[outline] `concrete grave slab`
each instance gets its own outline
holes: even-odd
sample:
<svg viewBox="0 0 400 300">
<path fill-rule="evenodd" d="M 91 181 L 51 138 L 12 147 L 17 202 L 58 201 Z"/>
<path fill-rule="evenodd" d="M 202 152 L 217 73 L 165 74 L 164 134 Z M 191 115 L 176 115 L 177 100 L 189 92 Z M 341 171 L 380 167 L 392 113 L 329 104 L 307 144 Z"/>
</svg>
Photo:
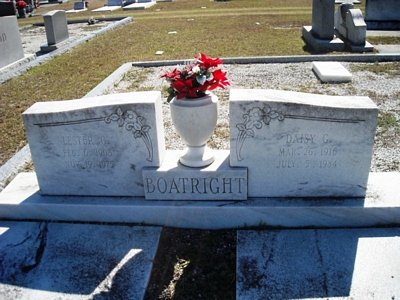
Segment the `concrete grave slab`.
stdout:
<svg viewBox="0 0 400 300">
<path fill-rule="evenodd" d="M 112 11 L 117 10 L 121 8 L 121 6 L 105 6 L 92 10 L 92 12 L 97 12 Z"/>
<path fill-rule="evenodd" d="M 320 80 L 323 82 L 328 82 L 332 83 L 337 82 L 337 83 L 346 82 L 350 82 L 352 79 L 352 74 L 345 68 L 344 68 L 342 64 L 338 62 L 312 62 L 312 69 Z"/>
<path fill-rule="evenodd" d="M 378 226 L 400 224 L 400 203 L 399 199 L 400 191 L 400 172 L 387 172 L 383 173 L 370 173 L 366 198 L 289 198 L 284 201 L 280 198 L 251 198 L 245 201 L 232 201 L 228 200 L 212 201 L 149 201 L 139 197 L 44 196 L 40 194 L 35 173 L 20 173 L 0 194 L 0 219 L 25 220 L 49 220 L 70 221 L 143 223 L 151 225 L 169 226 L 183 228 L 214 229 L 233 228 L 264 225 L 289 228 L 306 226 L 329 227 L 355 227 Z"/>
<path fill-rule="evenodd" d="M 192 168 L 184 166 L 179 163 L 179 158 L 182 151 L 168 151 L 160 168 L 143 168 L 143 179 L 146 199 L 153 200 L 247 200 L 247 168 L 233 168 L 229 166 L 229 150 L 214 150 L 215 160 L 211 165 L 203 168 Z"/>
<path fill-rule="evenodd" d="M 149 278 L 161 231 L 161 227 L 121 226 L 35 222 L 13 222 L 0 221 L 0 260 L 2 264 L 2 271 L 0 275 L 0 294 L 2 299 L 29 299 L 33 300 L 52 299 L 66 299 L 73 300 L 105 298 L 111 299 L 117 295 L 122 299 L 143 299 L 145 291 Z"/>
<path fill-rule="evenodd" d="M 248 197 L 363 197 L 365 194 L 372 154 L 378 110 L 373 101 L 367 97 L 341 96 L 331 96 L 273 90 L 253 89 L 230 89 L 230 143 L 231 151 L 230 162 L 232 167 L 248 167 Z"/>
<path fill-rule="evenodd" d="M 9 65 L 15 62 L 24 58 L 24 53 L 20 34 L 18 24 L 17 18 L 14 14 L 14 16 L 6 16 L 0 17 L 0 69 Z"/>
<path fill-rule="evenodd" d="M 38 102 L 22 114 L 39 184 L 42 193 L 48 195 L 124 196 L 144 196 L 143 181 L 141 169 L 146 166 L 159 167 L 165 152 L 164 141 L 164 134 L 160 92 L 135 92 L 131 93 L 115 94 L 75 100 L 50 102 Z"/>
<path fill-rule="evenodd" d="M 237 271 L 236 298 L 242 300 L 255 299 L 397 299 L 400 295 L 400 263 L 397 256 L 400 250 L 400 228 L 336 229 L 282 230 L 238 231 L 237 244 Z"/>
<path fill-rule="evenodd" d="M 123 10 L 139 10 L 146 9 L 155 5 L 157 3 L 154 1 L 149 1 L 151 2 L 146 2 L 134 3 L 123 7 Z"/>
</svg>

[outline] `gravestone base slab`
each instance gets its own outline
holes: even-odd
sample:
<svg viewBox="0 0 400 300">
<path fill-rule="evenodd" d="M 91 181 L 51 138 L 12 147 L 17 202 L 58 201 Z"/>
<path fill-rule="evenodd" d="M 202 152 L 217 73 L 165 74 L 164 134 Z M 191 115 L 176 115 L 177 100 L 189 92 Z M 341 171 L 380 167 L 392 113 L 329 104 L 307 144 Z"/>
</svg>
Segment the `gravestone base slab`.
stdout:
<svg viewBox="0 0 400 300">
<path fill-rule="evenodd" d="M 229 166 L 229 150 L 213 150 L 215 160 L 211 165 L 201 168 L 195 168 L 187 167 L 179 163 L 179 158 L 182 151 L 167 151 L 162 164 L 159 168 L 149 167 L 143 168 L 143 179 L 145 191 L 145 198 L 149 200 L 247 200 L 247 168 L 240 167 L 234 168 Z"/>
<path fill-rule="evenodd" d="M 366 40 L 365 45 L 358 45 L 350 44 L 349 46 L 352 52 L 372 52 L 374 50 L 374 46 L 368 42 Z"/>
<path fill-rule="evenodd" d="M 370 21 L 366 20 L 367 28 L 367 30 L 400 30 L 400 21 Z"/>
<path fill-rule="evenodd" d="M 63 47 L 69 44 L 70 42 L 70 41 L 74 40 L 74 37 L 69 37 L 68 39 L 64 40 L 61 42 L 54 44 L 48 45 L 50 44 L 45 44 L 40 47 L 40 51 L 43 53 L 48 53 L 54 51 Z"/>
<path fill-rule="evenodd" d="M 345 49 L 345 44 L 341 39 L 337 38 L 337 37 L 331 40 L 328 40 L 320 39 L 314 36 L 312 32 L 312 27 L 310 26 L 304 26 L 302 30 L 302 36 L 306 43 L 310 45 L 316 52 L 321 53 L 327 52 L 330 51 L 344 51 Z"/>
<path fill-rule="evenodd" d="M 311 226 L 336 228 L 345 227 L 367 227 L 389 225 L 400 225 L 400 203 L 399 199 L 400 191 L 400 173 L 396 172 L 378 173 L 370 173 L 366 196 L 358 198 L 250 198 L 245 201 L 149 201 L 142 197 L 100 197 L 78 196 L 42 196 L 39 192 L 39 188 L 35 172 L 19 174 L 0 194 L 0 219 L 6 220 L 39 220 L 105 222 L 131 223 L 182 228 L 214 229 L 231 228 L 256 227 L 262 225 L 274 227 L 295 228 Z"/>
<path fill-rule="evenodd" d="M 26 54 L 25 53 L 24 58 L 18 60 L 12 63 L 1 68 L 0 69 L 0 75 L 3 74 L 7 73 L 15 69 L 17 69 L 21 66 L 30 62 L 36 59 L 36 54 Z"/>
</svg>

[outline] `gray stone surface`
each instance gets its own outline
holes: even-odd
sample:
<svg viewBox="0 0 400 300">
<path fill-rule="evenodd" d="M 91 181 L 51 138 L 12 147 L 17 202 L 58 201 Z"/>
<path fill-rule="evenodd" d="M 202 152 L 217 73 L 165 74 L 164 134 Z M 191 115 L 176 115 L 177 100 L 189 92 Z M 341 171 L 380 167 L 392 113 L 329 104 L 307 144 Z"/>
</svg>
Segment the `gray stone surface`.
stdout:
<svg viewBox="0 0 400 300">
<path fill-rule="evenodd" d="M 46 32 L 47 41 L 49 46 L 57 44 L 69 38 L 67 20 L 65 11 L 58 10 L 54 10 L 47 13 L 43 16 Z"/>
<path fill-rule="evenodd" d="M 38 102 L 22 114 L 33 160 L 40 187 L 42 193 L 49 195 L 132 196 L 144 196 L 143 181 L 141 170 L 144 166 L 160 166 L 164 153 L 164 135 L 161 111 L 161 92 L 134 92 L 94 97 L 75 100 L 51 102 Z"/>
<path fill-rule="evenodd" d="M 143 168 L 143 178 L 146 199 L 153 200 L 247 200 L 247 168 L 233 168 L 229 166 L 229 151 L 225 150 L 214 150 L 215 160 L 211 165 L 201 168 L 192 168 L 181 165 L 179 162 L 180 151 L 167 151 L 162 165 L 158 168 Z"/>
<path fill-rule="evenodd" d="M 123 4 L 123 0 L 108 0 L 108 4 L 106 5 L 111 6 L 120 6 L 120 8 Z"/>
<path fill-rule="evenodd" d="M 366 33 L 367 27 L 360 9 L 350 9 L 347 13 L 346 21 L 346 25 L 348 32 L 348 33 L 347 37 L 352 44 L 357 45 L 361 45 L 361 46 L 365 45 L 366 39 Z"/>
<path fill-rule="evenodd" d="M 0 218 L 19 220 L 49 220 L 138 223 L 186 228 L 215 229 L 265 225 L 280 227 L 302 227 L 307 226 L 330 227 L 361 227 L 370 226 L 400 224 L 400 203 L 399 199 L 400 191 L 400 172 L 392 172 L 388 173 L 370 173 L 366 198 L 253 198 L 243 201 L 149 201 L 139 197 L 85 197 L 45 196 L 40 195 L 35 173 L 20 173 L 0 194 Z"/>
<path fill-rule="evenodd" d="M 384 0 L 386 1 L 378 0 L 366 0 L 365 7 L 365 21 L 400 21 L 400 0 Z"/>
<path fill-rule="evenodd" d="M 37 222 L 14 222 L 0 221 L 0 259 L 1 263 L 0 282 L 0 299 L 28 299 L 32 300 L 57 299 L 81 300 L 86 299 L 142 299 L 149 279 L 153 260 L 155 255 L 161 230 L 159 227 L 121 226 Z"/>
<path fill-rule="evenodd" d="M 74 3 L 74 10 L 82 10 L 86 8 L 85 3 L 84 1 L 77 1 L 75 2 Z"/>
<path fill-rule="evenodd" d="M 10 2 L 0 1 L 0 17 L 7 16 L 16 16 L 16 11 L 15 2 L 11 1 Z"/>
<path fill-rule="evenodd" d="M 335 0 L 313 0 L 312 13 L 312 31 L 318 39 L 331 40 L 334 38 L 334 18 Z"/>
<path fill-rule="evenodd" d="M 14 14 L 14 16 L 8 16 L 0 17 L 0 69 L 6 66 L 19 60 L 24 58 L 24 52 L 22 47 L 22 43 L 17 20 L 17 18 Z"/>
<path fill-rule="evenodd" d="M 306 230 L 244 231 L 238 231 L 237 246 L 237 273 L 236 298 L 241 300 L 266 299 L 373 299 L 397 299 L 400 295 L 400 262 L 397 257 L 400 250 L 400 228 L 383 228 L 381 229 L 340 229 L 332 230 L 310 229 Z"/>
<path fill-rule="evenodd" d="M 310 45 L 317 53 L 322 53 L 332 51 L 344 51 L 345 47 L 345 43 L 340 39 L 336 37 L 332 39 L 323 39 L 316 37 L 313 33 L 312 27 L 310 26 L 304 26 L 302 29 L 302 36 L 306 43 Z"/>
<path fill-rule="evenodd" d="M 321 81 L 322 82 L 348 82 L 352 80 L 352 74 L 345 68 L 344 68 L 342 64 L 338 62 L 313 62 L 312 67 L 312 69 L 316 74 Z"/>
<path fill-rule="evenodd" d="M 345 96 L 331 96 L 273 90 L 253 89 L 230 89 L 230 147 L 231 151 L 230 162 L 232 167 L 248 167 L 248 197 L 361 197 L 365 194 L 372 154 L 378 109 L 371 99 L 367 97 Z"/>
</svg>

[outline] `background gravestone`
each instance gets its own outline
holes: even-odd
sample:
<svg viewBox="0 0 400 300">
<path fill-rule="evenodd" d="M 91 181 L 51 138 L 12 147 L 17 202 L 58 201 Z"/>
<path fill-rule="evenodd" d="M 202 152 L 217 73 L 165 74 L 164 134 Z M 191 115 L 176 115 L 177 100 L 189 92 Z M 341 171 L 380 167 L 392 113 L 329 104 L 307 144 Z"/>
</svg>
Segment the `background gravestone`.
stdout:
<svg viewBox="0 0 400 300">
<path fill-rule="evenodd" d="M 15 2 L 11 1 L 10 2 L 6 2 L 0 1 L 0 17 L 7 16 L 14 16 L 16 15 L 16 11 Z"/>
<path fill-rule="evenodd" d="M 47 41 L 49 46 L 54 45 L 63 41 L 69 38 L 68 31 L 68 27 L 66 15 L 65 11 L 55 10 L 56 11 L 51 11 L 44 15 L 44 21 L 46 32 Z"/>
<path fill-rule="evenodd" d="M 400 30 L 400 0 L 384 0 L 386 1 L 378 0 L 366 0 L 365 9 L 365 21 L 369 30 L 376 29 Z"/>
<path fill-rule="evenodd" d="M 371 99 L 367 97 L 341 96 L 330 96 L 271 90 L 230 90 L 230 141 L 231 149 L 230 162 L 232 167 L 248 167 L 248 197 L 361 197 L 365 196 L 372 155 L 378 109 Z"/>
<path fill-rule="evenodd" d="M 123 6 L 123 0 L 108 0 L 108 4 L 106 5 L 111 6 Z"/>
<path fill-rule="evenodd" d="M 335 4 L 335 0 L 313 0 L 312 17 L 312 32 L 317 35 L 318 38 L 328 40 L 332 40 L 334 36 L 334 18 Z"/>
<path fill-rule="evenodd" d="M 3 17 L 0 17 L 0 69 L 20 59 L 24 58 L 24 54 L 22 46 L 22 41 L 20 35 L 18 24 L 16 16 L 7 16 Z"/>
<path fill-rule="evenodd" d="M 116 94 L 76 100 L 51 102 L 38 102 L 22 114 L 30 148 L 41 193 L 48 195 L 124 196 L 144 196 L 142 167 L 159 167 L 165 152 L 161 97 L 160 92 L 138 92 L 135 93 Z"/>
</svg>

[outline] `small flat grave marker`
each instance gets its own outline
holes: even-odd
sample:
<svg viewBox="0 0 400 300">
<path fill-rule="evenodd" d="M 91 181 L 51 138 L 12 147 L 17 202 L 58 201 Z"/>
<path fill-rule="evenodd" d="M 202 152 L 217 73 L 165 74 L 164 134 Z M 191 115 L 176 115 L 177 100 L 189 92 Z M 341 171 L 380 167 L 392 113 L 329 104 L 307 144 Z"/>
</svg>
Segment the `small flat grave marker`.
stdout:
<svg viewBox="0 0 400 300">
<path fill-rule="evenodd" d="M 312 69 L 318 77 L 322 82 L 333 82 L 331 83 L 338 82 L 336 83 L 343 82 L 350 82 L 352 79 L 352 74 L 338 62 L 313 62 L 312 65 Z"/>
</svg>

